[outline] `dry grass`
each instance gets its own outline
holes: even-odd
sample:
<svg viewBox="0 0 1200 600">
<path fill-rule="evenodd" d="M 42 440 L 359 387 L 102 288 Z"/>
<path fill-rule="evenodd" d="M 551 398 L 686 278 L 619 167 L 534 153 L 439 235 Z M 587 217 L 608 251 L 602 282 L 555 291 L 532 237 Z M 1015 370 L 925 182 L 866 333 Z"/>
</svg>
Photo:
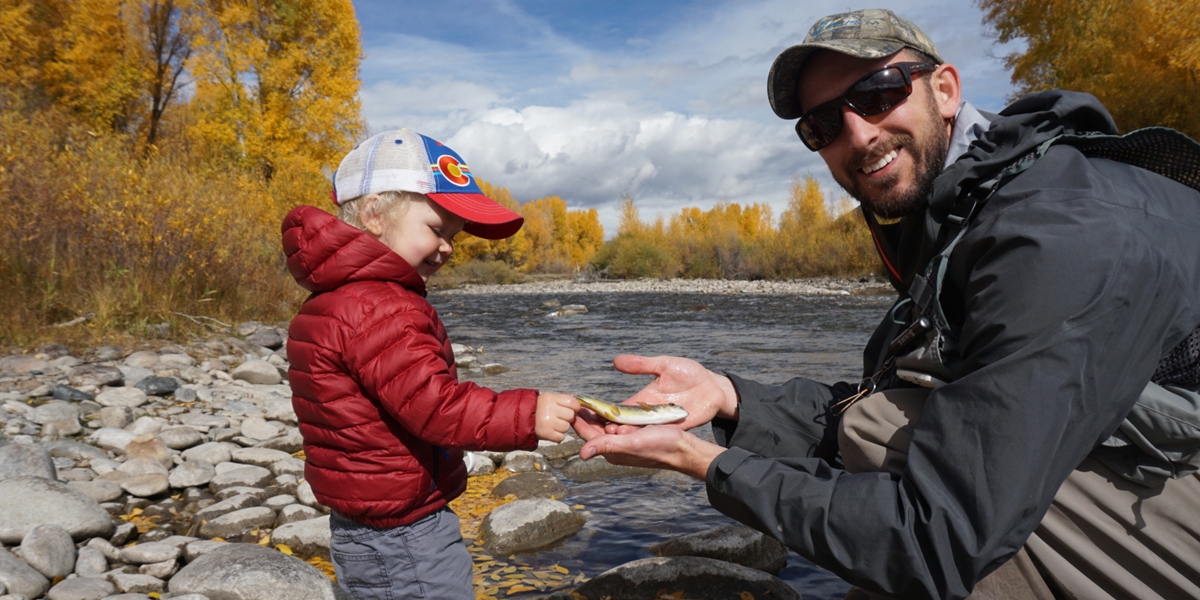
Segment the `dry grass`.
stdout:
<svg viewBox="0 0 1200 600">
<path fill-rule="evenodd" d="M 279 223 L 287 210 L 298 203 L 322 204 L 327 183 L 290 179 L 285 168 L 269 185 L 254 175 L 204 163 L 180 147 L 142 159 L 127 140 L 117 135 L 98 135 L 50 110 L 28 115 L 3 110 L 0 114 L 0 215 L 0 304 L 0 343 L 25 347 L 49 340 L 74 345 L 100 343 L 128 334 L 141 338 L 162 335 L 161 322 L 170 324 L 170 337 L 180 338 L 205 327 L 184 315 L 208 317 L 230 324 L 249 319 L 270 321 L 289 318 L 304 296 L 286 271 L 279 242 Z M 87 324 L 66 327 L 53 326 L 86 316 Z"/>
</svg>

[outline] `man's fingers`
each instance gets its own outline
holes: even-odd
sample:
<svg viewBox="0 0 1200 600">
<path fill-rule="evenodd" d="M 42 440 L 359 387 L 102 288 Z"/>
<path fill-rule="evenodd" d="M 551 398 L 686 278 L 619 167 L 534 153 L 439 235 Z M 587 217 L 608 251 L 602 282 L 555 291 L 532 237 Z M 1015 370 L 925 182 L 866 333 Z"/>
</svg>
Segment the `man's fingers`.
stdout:
<svg viewBox="0 0 1200 600">
<path fill-rule="evenodd" d="M 661 371 L 661 357 L 653 358 L 636 355 L 618 355 L 613 362 L 615 368 L 619 371 L 628 374 L 651 374 L 658 375 Z"/>
</svg>

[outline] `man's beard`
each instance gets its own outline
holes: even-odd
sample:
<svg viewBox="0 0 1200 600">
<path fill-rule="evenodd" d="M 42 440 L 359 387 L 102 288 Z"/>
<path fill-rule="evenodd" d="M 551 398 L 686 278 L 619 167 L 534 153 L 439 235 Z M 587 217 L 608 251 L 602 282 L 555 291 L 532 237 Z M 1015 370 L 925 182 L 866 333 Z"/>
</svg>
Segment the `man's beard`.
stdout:
<svg viewBox="0 0 1200 600">
<path fill-rule="evenodd" d="M 918 213 L 927 203 L 934 181 L 941 172 L 949 149 L 949 134 L 938 113 L 936 105 L 930 93 L 928 107 L 931 118 L 923 137 L 927 140 L 924 145 L 918 146 L 912 136 L 907 134 L 898 134 L 892 137 L 896 143 L 887 145 L 888 149 L 903 146 L 912 156 L 915 167 L 912 187 L 907 194 L 893 188 L 900 178 L 900 173 L 893 173 L 882 178 L 874 187 L 883 187 L 883 191 L 872 193 L 860 188 L 854 178 L 844 181 L 835 175 L 835 180 L 853 197 L 874 214 L 885 219 L 894 219 Z"/>
</svg>

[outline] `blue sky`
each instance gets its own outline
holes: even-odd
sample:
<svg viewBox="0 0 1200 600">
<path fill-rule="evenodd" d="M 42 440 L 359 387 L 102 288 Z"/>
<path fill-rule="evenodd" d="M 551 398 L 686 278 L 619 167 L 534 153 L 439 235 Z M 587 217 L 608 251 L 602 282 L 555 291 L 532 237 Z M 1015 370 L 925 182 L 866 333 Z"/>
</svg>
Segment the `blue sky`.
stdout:
<svg viewBox="0 0 1200 600">
<path fill-rule="evenodd" d="M 766 76 L 773 59 L 786 47 L 800 42 L 812 22 L 824 15 L 880 5 L 852 5 L 826 0 L 663 0 L 652 2 L 577 0 L 440 0 L 436 2 L 354 0 L 364 46 L 362 105 L 371 133 L 404 126 L 438 139 L 455 149 L 482 179 L 508 188 L 519 202 L 557 194 L 573 208 L 597 208 L 608 237 L 615 234 L 621 195 L 631 194 L 644 220 L 676 214 L 685 206 L 708 208 L 717 202 L 768 203 L 778 218 L 786 204 L 792 178 L 815 175 L 832 199 L 842 196 L 816 155 L 803 148 L 790 124 L 773 116 L 765 95 Z M 984 110 L 999 110 L 1012 89 L 1002 58 L 1014 48 L 998 46 L 982 22 L 982 13 L 968 0 L 906 0 L 883 5 L 920 26 L 933 39 L 944 59 L 959 66 L 966 99 Z"/>
</svg>

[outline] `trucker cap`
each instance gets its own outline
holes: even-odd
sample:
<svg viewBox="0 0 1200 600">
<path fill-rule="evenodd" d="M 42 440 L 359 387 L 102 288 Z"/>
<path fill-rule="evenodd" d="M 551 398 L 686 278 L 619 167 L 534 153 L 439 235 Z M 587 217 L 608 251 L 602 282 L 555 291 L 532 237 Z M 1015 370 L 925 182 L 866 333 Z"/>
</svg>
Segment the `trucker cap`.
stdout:
<svg viewBox="0 0 1200 600">
<path fill-rule="evenodd" d="M 464 232 L 486 239 L 503 239 L 516 233 L 523 224 L 523 217 L 486 196 L 480 190 L 469 168 L 457 153 L 440 142 L 406 129 L 382 132 L 365 140 L 344 157 L 334 175 L 333 201 L 338 205 L 369 194 L 390 191 L 405 191 L 423 194 L 443 208 L 465 220 Z"/>
<path fill-rule="evenodd" d="M 825 17 L 817 21 L 811 28 L 802 43 L 784 50 L 773 63 L 768 78 L 768 95 L 773 111 L 782 119 L 795 119 L 803 115 L 798 96 L 799 74 L 804 61 L 815 51 L 824 49 L 864 59 L 874 59 L 889 56 L 906 47 L 922 52 L 939 63 L 943 62 L 932 42 L 919 28 L 886 9 L 865 9 Z"/>
</svg>

